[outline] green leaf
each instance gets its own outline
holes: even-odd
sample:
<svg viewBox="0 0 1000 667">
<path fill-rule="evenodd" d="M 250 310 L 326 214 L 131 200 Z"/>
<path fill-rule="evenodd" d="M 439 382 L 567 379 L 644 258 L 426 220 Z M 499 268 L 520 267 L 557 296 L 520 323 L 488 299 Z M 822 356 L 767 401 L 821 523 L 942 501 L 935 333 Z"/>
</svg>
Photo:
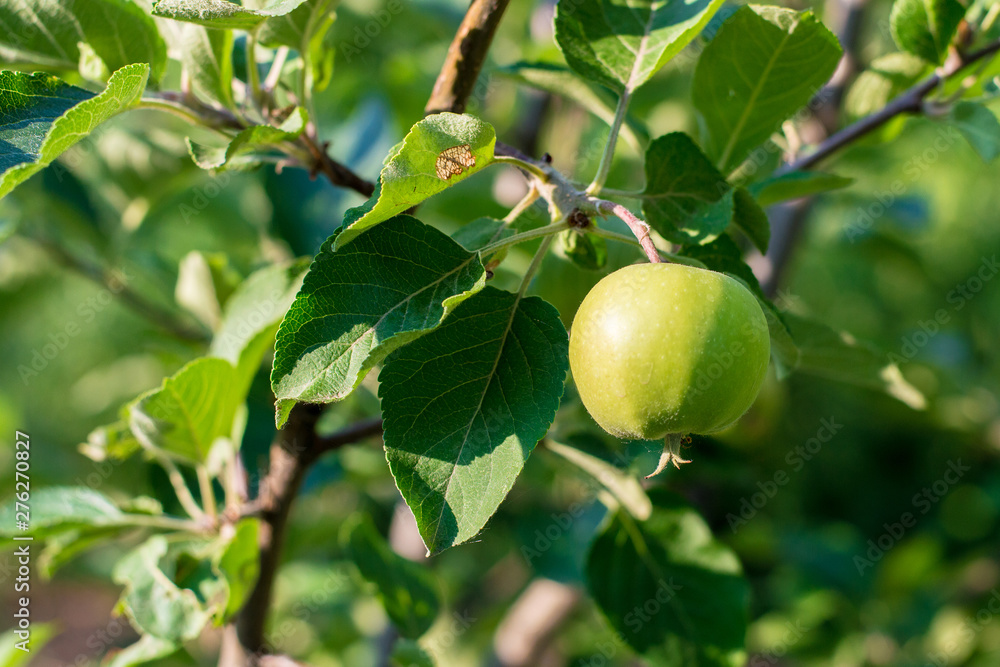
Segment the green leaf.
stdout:
<svg viewBox="0 0 1000 667">
<path fill-rule="evenodd" d="M 651 227 L 668 240 L 675 243 L 706 242 L 712 240 L 725 230 L 731 219 L 733 206 L 730 186 L 723 175 L 718 171 L 687 134 L 675 132 L 657 138 L 650 144 L 645 157 L 646 184 L 643 195 L 643 213 Z"/>
<path fill-rule="evenodd" d="M 259 570 L 259 549 L 258 542 L 260 520 L 251 518 L 239 521 L 236 525 L 235 533 L 224 549 L 214 560 L 213 567 L 226 581 L 228 592 L 226 604 L 217 615 L 220 624 L 233 618 L 243 605 L 257 581 Z"/>
<path fill-rule="evenodd" d="M 621 511 L 614 515 L 592 545 L 586 567 L 588 587 L 608 622 L 636 652 L 651 664 L 699 667 L 742 667 L 746 662 L 744 639 L 748 622 L 749 588 L 736 555 L 727 547 L 713 539 L 711 530 L 697 512 L 678 498 L 660 489 L 650 491 L 654 506 L 652 517 L 639 524 Z"/>
<path fill-rule="evenodd" d="M 192 89 L 199 98 L 209 102 L 217 102 L 230 109 L 234 106 L 233 93 L 233 54 L 234 40 L 232 31 L 212 29 L 192 24 L 179 24 L 177 28 L 177 47 L 181 55 L 181 62 L 190 78 Z"/>
<path fill-rule="evenodd" d="M 886 393 L 917 411 L 926 408 L 926 399 L 920 391 L 905 380 L 893 358 L 870 345 L 859 341 L 846 332 L 838 332 L 821 323 L 786 312 L 785 319 L 800 351 L 800 357 L 797 370 L 804 373 L 868 388 Z"/>
<path fill-rule="evenodd" d="M 0 198 L 4 197 L 15 187 L 46 166 L 108 119 L 134 106 L 139 100 L 148 79 L 149 67 L 143 63 L 122 68 L 113 74 L 103 92 L 97 95 L 70 85 L 53 76 L 41 73 L 31 74 L 0 70 L 0 177 Z"/>
<path fill-rule="evenodd" d="M 559 235 L 561 254 L 578 266 L 586 270 L 600 270 L 607 264 L 608 254 L 606 242 L 602 237 L 576 230 L 568 230 Z"/>
<path fill-rule="evenodd" d="M 336 249 L 345 246 L 366 230 L 400 213 L 474 174 L 493 162 L 496 137 L 492 126 L 470 115 L 440 113 L 429 116 L 415 124 L 381 172 L 379 186 L 360 217 L 346 225 L 334 242 Z M 439 172 L 448 176 L 442 179 Z"/>
<path fill-rule="evenodd" d="M 54 623 L 33 623 L 30 632 L 30 638 L 24 647 L 30 650 L 23 650 L 17 646 L 22 640 L 16 633 L 18 629 L 13 627 L 0 635 L 0 667 L 23 667 L 29 664 L 33 657 L 32 653 L 41 651 L 44 647 L 56 634 Z"/>
<path fill-rule="evenodd" d="M 258 36 L 261 44 L 268 47 L 287 46 L 296 50 L 303 59 L 303 75 L 302 86 L 304 90 L 323 91 L 332 78 L 334 64 L 335 46 L 332 41 L 333 33 L 331 29 L 336 16 L 337 0 L 308 0 L 291 12 L 281 17 L 269 19 L 262 26 Z"/>
<path fill-rule="evenodd" d="M 171 655 L 180 649 L 180 645 L 172 641 L 164 639 L 148 634 L 143 634 L 138 641 L 115 653 L 109 662 L 101 667 L 137 667 Z"/>
<path fill-rule="evenodd" d="M 770 177 L 747 186 L 747 189 L 761 207 L 766 207 L 784 201 L 810 196 L 816 194 L 846 187 L 853 183 L 854 179 L 828 173 L 808 171 L 789 172 L 779 176 Z"/>
<path fill-rule="evenodd" d="M 125 587 L 119 604 L 132 624 L 142 633 L 176 644 L 196 638 L 211 616 L 202 607 L 193 590 L 179 588 L 161 568 L 160 561 L 168 552 L 168 542 L 163 536 L 154 536 L 129 553 L 116 564 L 112 573 L 113 580 Z"/>
<path fill-rule="evenodd" d="M 984 162 L 988 163 L 994 160 L 1000 153 L 1000 123 L 994 113 L 980 103 L 960 101 L 953 106 L 947 121 L 956 127 Z"/>
<path fill-rule="evenodd" d="M 55 486 L 33 490 L 30 497 L 30 532 L 16 529 L 17 512 L 25 508 L 18 508 L 13 498 L 0 508 L 0 534 L 8 537 L 16 535 L 31 535 L 37 538 L 77 528 L 102 527 L 121 525 L 126 522 L 126 515 L 106 496 L 88 487 L 61 487 Z"/>
<path fill-rule="evenodd" d="M 289 116 L 277 127 L 266 125 L 256 125 L 242 131 L 234 137 L 223 152 L 220 148 L 202 147 L 189 140 L 189 144 L 194 161 L 204 169 L 224 169 L 230 166 L 240 157 L 252 152 L 270 149 L 286 141 L 294 141 L 303 133 L 308 122 L 308 114 L 304 108 L 296 106 Z M 234 166 L 240 167 L 245 166 L 241 163 Z"/>
<path fill-rule="evenodd" d="M 107 543 L 120 533 L 130 527 L 116 525 L 107 527 L 98 528 L 90 527 L 83 529 L 76 529 L 55 533 L 45 538 L 44 548 L 39 555 L 38 562 L 38 570 L 46 579 L 51 579 L 59 569 L 88 549 Z"/>
<path fill-rule="evenodd" d="M 437 330 L 407 345 L 388 358 L 379 378 L 385 430 L 386 456 L 397 485 L 416 518 L 423 539 L 431 554 L 474 538 L 511 489 L 528 455 L 550 426 L 562 394 L 568 368 L 568 337 L 556 310 L 538 297 L 527 298 L 488 287 L 459 306 Z"/>
<path fill-rule="evenodd" d="M 435 663 L 431 656 L 418 645 L 415 641 L 406 639 L 400 639 L 395 643 L 392 653 L 389 657 L 389 667 L 435 667 Z"/>
<path fill-rule="evenodd" d="M 468 251 L 477 251 L 490 244 L 512 235 L 514 233 L 503 220 L 489 217 L 480 217 L 462 226 L 451 235 L 452 239 Z"/>
<path fill-rule="evenodd" d="M 152 18 L 134 0 L 6 0 L 0 4 L 0 61 L 33 69 L 44 68 L 75 72 L 86 57 L 96 57 L 111 71 L 135 64 L 148 63 L 150 80 L 158 81 L 165 69 L 167 61 L 166 47 Z"/>
<path fill-rule="evenodd" d="M 703 52 L 696 67 L 692 87 L 693 102 L 701 116 L 707 139 L 706 152 L 714 158 L 721 172 L 728 174 L 743 161 L 751 150 L 769 138 L 783 122 L 813 97 L 834 72 L 841 55 L 841 49 L 835 37 L 809 12 L 800 13 L 775 7 L 744 6 L 734 13 L 722 26 Z"/>
<path fill-rule="evenodd" d="M 769 245 L 770 235 L 770 224 L 765 212 L 746 188 L 741 187 L 734 189 L 733 202 L 733 214 L 732 223 L 741 230 L 762 253 L 766 253 Z"/>
<path fill-rule="evenodd" d="M 548 439 L 545 445 L 547 449 L 567 460 L 595 479 L 608 490 L 613 498 L 634 517 L 640 520 L 648 519 L 652 511 L 652 503 L 637 478 L 607 461 L 577 448 Z"/>
<path fill-rule="evenodd" d="M 743 188 L 732 189 L 726 180 L 687 134 L 676 132 L 658 138 L 650 144 L 645 160 L 646 184 L 643 196 L 643 212 L 650 225 L 665 238 L 675 243 L 688 244 L 693 242 L 702 244 L 712 242 L 733 223 L 743 231 L 763 253 L 767 250 L 770 232 L 767 216 L 750 194 Z"/>
<path fill-rule="evenodd" d="M 613 123 L 616 110 L 616 102 L 605 89 L 592 86 L 565 67 L 543 63 L 528 63 L 523 62 L 495 70 L 497 74 L 509 77 L 526 85 L 555 94 L 573 101 L 609 125 Z M 649 140 L 648 135 L 642 125 L 630 117 L 626 118 L 621 130 L 621 137 L 638 151 L 643 152 Z"/>
<path fill-rule="evenodd" d="M 134 435 L 144 446 L 158 449 L 191 463 L 204 463 L 217 438 L 227 438 L 231 435 L 238 407 L 245 401 L 245 388 L 237 380 L 236 369 L 227 360 L 211 357 L 203 357 L 190 362 L 173 376 L 165 379 L 160 388 L 152 390 L 141 396 L 129 406 L 129 424 Z"/>
<path fill-rule="evenodd" d="M 141 445 L 135 438 L 127 422 L 127 411 L 123 411 L 124 420 L 94 429 L 88 436 L 87 442 L 80 445 L 80 452 L 95 461 L 103 461 L 108 459 L 119 460 L 127 459 L 133 454 L 141 449 Z"/>
<path fill-rule="evenodd" d="M 211 28 L 226 29 L 253 30 L 270 18 L 281 16 L 290 13 L 306 0 L 275 0 L 266 4 L 266 8 L 254 9 L 224 0 L 155 0 L 152 11 L 155 16 L 203 25 Z"/>
<path fill-rule="evenodd" d="M 253 273 L 243 281 L 226 302 L 221 325 L 213 338 L 209 354 L 227 360 L 236 367 L 237 394 L 245 396 L 260 366 L 263 356 L 272 345 L 280 322 L 291 305 L 301 285 L 307 267 L 305 261 L 294 261 L 265 267 Z"/>
<path fill-rule="evenodd" d="M 377 530 L 369 516 L 356 514 L 343 525 L 341 532 L 341 542 L 349 557 L 353 560 L 364 579 L 375 585 L 378 596 L 395 627 L 403 637 L 415 639 L 427 632 L 433 624 L 440 610 L 440 603 L 437 581 L 428 569 L 395 553 Z"/>
<path fill-rule="evenodd" d="M 956 0 L 895 0 L 890 16 L 890 27 L 893 39 L 901 49 L 918 56 L 934 64 L 940 64 L 966 11 L 964 6 Z"/>
<path fill-rule="evenodd" d="M 282 425 L 295 402 L 329 402 L 345 398 L 375 365 L 395 349 L 435 329 L 458 304 L 484 287 L 486 273 L 476 253 L 467 251 L 439 231 L 409 216 L 397 216 L 359 237 L 354 243 L 334 250 L 335 237 L 329 238 L 318 254 L 278 332 L 271 380 L 276 400 L 277 424 Z"/>
<path fill-rule="evenodd" d="M 784 318 L 785 317 L 766 296 L 752 270 L 743 260 L 741 250 L 728 235 L 722 235 L 709 244 L 688 246 L 682 249 L 682 254 L 700 261 L 709 269 L 727 274 L 741 281 L 754 295 L 761 306 L 768 324 L 772 358 L 775 363 L 779 379 L 791 372 L 798 365 L 799 353 L 794 338 L 790 332 Z"/>
<path fill-rule="evenodd" d="M 696 36 L 722 5 L 722 0 L 695 0 L 688 2 L 661 0 L 628 0 L 618 3 L 607 0 L 559 0 L 555 18 L 555 38 L 571 68 L 584 77 L 618 91 L 634 91 L 649 79 Z"/>
<path fill-rule="evenodd" d="M 853 121 L 877 112 L 883 108 L 893 99 L 912 86 L 932 69 L 924 60 L 907 53 L 893 53 L 875 59 L 857 78 L 848 91 L 844 103 L 844 107 L 848 120 Z"/>
</svg>

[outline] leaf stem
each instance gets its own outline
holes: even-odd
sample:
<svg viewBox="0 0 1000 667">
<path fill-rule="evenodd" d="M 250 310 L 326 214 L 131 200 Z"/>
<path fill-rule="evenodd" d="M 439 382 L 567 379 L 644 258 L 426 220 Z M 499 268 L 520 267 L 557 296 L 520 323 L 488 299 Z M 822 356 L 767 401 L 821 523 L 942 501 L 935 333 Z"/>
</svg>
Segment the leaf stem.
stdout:
<svg viewBox="0 0 1000 667">
<path fill-rule="evenodd" d="M 626 198 L 641 199 L 646 197 L 646 193 L 643 191 L 632 191 L 609 188 L 601 188 L 601 194 L 607 196 L 613 196 Z"/>
<path fill-rule="evenodd" d="M 544 170 L 533 164 L 517 157 L 506 155 L 494 155 L 494 162 L 510 164 L 531 174 L 544 183 L 549 181 L 550 176 Z"/>
<path fill-rule="evenodd" d="M 276 52 L 271 65 L 267 76 L 263 84 L 263 91 L 268 94 L 276 87 L 280 79 L 289 51 L 289 47 L 282 45 Z"/>
<path fill-rule="evenodd" d="M 625 243 L 641 249 L 642 247 L 635 237 L 618 233 L 595 226 L 587 227 L 587 232 L 606 239 Z M 677 254 L 658 250 L 660 257 L 668 262 L 701 268 L 707 268 L 705 264 L 695 259 Z"/>
<path fill-rule="evenodd" d="M 127 514 L 126 517 L 129 524 L 137 526 L 163 529 L 168 530 L 198 533 L 204 532 L 204 527 L 194 521 L 168 516 L 142 515 Z"/>
<path fill-rule="evenodd" d="M 205 513 L 195 500 L 175 463 L 165 454 L 156 448 L 151 448 L 159 463 L 164 469 L 180 503 L 189 516 L 197 521 L 204 521 L 206 517 Z"/>
<path fill-rule="evenodd" d="M 542 242 L 535 254 L 522 280 L 518 293 L 518 300 L 522 299 L 526 292 L 535 274 L 541 266 L 545 256 L 555 237 L 549 234 Z"/>
<path fill-rule="evenodd" d="M 263 98 L 256 56 L 257 46 L 257 38 L 254 32 L 247 33 L 246 44 L 246 59 L 247 81 L 251 94 L 251 98 L 255 106 L 260 106 L 262 102 Z"/>
<path fill-rule="evenodd" d="M 521 215 L 536 202 L 540 194 L 533 180 L 529 185 L 529 190 L 525 195 L 510 211 L 504 218 L 505 225 L 511 225 Z"/>
<path fill-rule="evenodd" d="M 551 236 L 562 231 L 569 229 L 572 226 L 567 222 L 559 222 L 517 234 L 485 246 L 479 250 L 480 254 L 484 256 L 492 253 L 503 248 L 541 237 Z"/>
<path fill-rule="evenodd" d="M 620 96 L 606 145 L 594 179 L 586 190 L 586 194 L 593 195 L 601 193 L 611 168 L 619 133 L 626 115 L 632 92 L 626 88 Z"/>
<path fill-rule="evenodd" d="M 203 465 L 198 465 L 196 468 L 196 473 L 199 485 L 199 492 L 205 512 L 209 518 L 215 520 L 217 516 L 217 509 L 212 482 L 209 476 L 207 468 Z"/>
<path fill-rule="evenodd" d="M 661 259 L 659 253 L 650 236 L 650 228 L 648 224 L 636 216 L 626 207 L 620 204 L 604 200 L 597 200 L 597 206 L 599 211 L 603 213 L 612 213 L 628 225 L 651 263 L 661 263 Z"/>
</svg>

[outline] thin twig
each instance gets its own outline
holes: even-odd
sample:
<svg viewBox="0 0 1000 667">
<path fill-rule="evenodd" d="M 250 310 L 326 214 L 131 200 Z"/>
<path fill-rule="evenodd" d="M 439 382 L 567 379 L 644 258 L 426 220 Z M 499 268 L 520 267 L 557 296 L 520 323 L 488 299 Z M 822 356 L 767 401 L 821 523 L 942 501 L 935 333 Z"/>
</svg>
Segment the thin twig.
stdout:
<svg viewBox="0 0 1000 667">
<path fill-rule="evenodd" d="M 82 259 L 71 253 L 60 245 L 49 240 L 33 237 L 31 238 L 48 252 L 53 258 L 63 266 L 74 271 L 118 297 L 122 303 L 151 323 L 179 339 L 191 341 L 206 341 L 209 337 L 208 332 L 197 329 L 180 320 L 178 316 L 146 299 L 127 285 L 122 278 L 110 270 Z"/>
<path fill-rule="evenodd" d="M 446 58 L 425 108 L 427 114 L 443 112 L 461 113 L 465 111 L 469 97 L 473 93 L 483 64 L 495 33 L 509 0 L 473 0 L 449 48 Z"/>
<path fill-rule="evenodd" d="M 321 147 L 309 136 L 303 135 L 302 142 L 315 161 L 314 170 L 323 172 L 333 185 L 353 190 L 367 197 L 371 196 L 375 189 L 375 184 L 362 178 L 346 166 L 332 159 L 328 154 L 325 146 Z"/>
<path fill-rule="evenodd" d="M 864 118 L 836 133 L 823 142 L 810 154 L 792 162 L 776 171 L 774 175 L 780 175 L 795 171 L 809 169 L 836 152 L 885 124 L 900 114 L 921 112 L 925 98 L 939 86 L 942 82 L 978 61 L 993 55 L 1000 51 L 1000 39 L 987 46 L 949 62 L 933 75 L 915 85 L 894 99 L 882 109 Z"/>
</svg>

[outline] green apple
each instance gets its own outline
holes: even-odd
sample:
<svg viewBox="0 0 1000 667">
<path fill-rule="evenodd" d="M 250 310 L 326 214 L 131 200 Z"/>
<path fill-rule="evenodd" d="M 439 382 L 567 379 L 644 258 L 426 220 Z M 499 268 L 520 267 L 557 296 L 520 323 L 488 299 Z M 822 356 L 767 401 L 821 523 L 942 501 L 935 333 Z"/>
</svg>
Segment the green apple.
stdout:
<svg viewBox="0 0 1000 667">
<path fill-rule="evenodd" d="M 596 422 L 611 434 L 621 438 L 651 440 L 666 438 L 667 443 L 657 473 L 668 463 L 680 464 L 679 445 L 682 436 L 717 432 L 733 424 L 753 403 L 766 376 L 770 349 L 766 319 L 756 298 L 737 280 L 717 272 L 677 264 L 651 263 L 628 266 L 608 275 L 595 285 L 578 308 L 571 330 L 569 355 L 571 369 L 581 400 Z"/>
</svg>

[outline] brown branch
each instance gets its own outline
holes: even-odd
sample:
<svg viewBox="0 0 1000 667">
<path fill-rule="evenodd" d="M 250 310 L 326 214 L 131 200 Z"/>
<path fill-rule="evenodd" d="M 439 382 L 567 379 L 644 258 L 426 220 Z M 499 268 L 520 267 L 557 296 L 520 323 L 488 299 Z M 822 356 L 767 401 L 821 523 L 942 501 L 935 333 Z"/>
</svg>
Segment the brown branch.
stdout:
<svg viewBox="0 0 1000 667">
<path fill-rule="evenodd" d="M 322 172 L 333 185 L 350 189 L 355 191 L 366 197 L 370 197 L 376 188 L 375 184 L 362 178 L 346 166 L 332 159 L 327 152 L 326 145 L 321 147 L 309 136 L 303 135 L 302 142 L 305 146 L 315 161 L 313 168 L 314 172 Z"/>
<path fill-rule="evenodd" d="M 565 624 L 577 607 L 582 597 L 582 591 L 578 588 L 551 580 L 540 578 L 531 582 L 509 609 L 497 629 L 493 642 L 494 656 L 490 666 L 505 667 L 530 667 L 549 663 L 544 658 L 560 628 Z"/>
<path fill-rule="evenodd" d="M 425 108 L 427 114 L 445 112 L 464 113 L 468 99 L 473 92 L 490 45 L 509 0 L 473 0 L 449 48 L 446 58 Z"/>
<path fill-rule="evenodd" d="M 315 428 L 324 406 L 299 403 L 292 411 L 284 428 L 278 432 L 271 447 L 269 470 L 260 484 L 259 496 L 243 514 L 257 514 L 262 519 L 259 537 L 260 551 L 260 571 L 257 582 L 236 620 L 237 635 L 251 665 L 259 663 L 259 657 L 267 653 L 265 626 L 272 598 L 274 580 L 279 567 L 289 513 L 308 468 L 323 454 L 345 445 L 363 440 L 381 433 L 382 419 L 370 419 L 359 422 L 325 438 L 316 437 Z"/>
</svg>

